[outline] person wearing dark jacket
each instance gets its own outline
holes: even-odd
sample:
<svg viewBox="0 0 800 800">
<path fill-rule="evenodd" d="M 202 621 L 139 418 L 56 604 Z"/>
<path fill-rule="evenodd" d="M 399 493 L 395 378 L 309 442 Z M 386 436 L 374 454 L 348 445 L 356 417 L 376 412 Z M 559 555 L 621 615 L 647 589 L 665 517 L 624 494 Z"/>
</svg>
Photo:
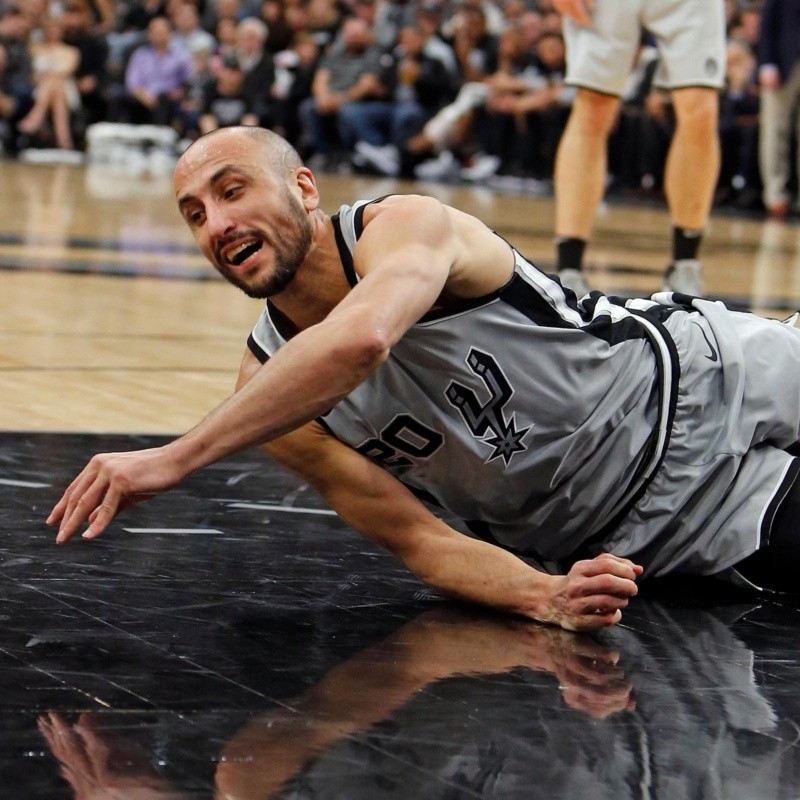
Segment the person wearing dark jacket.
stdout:
<svg viewBox="0 0 800 800">
<path fill-rule="evenodd" d="M 763 187 L 763 202 L 771 217 L 784 218 L 789 210 L 789 198 L 787 188 L 790 176 L 790 149 L 792 118 L 800 113 L 800 0 L 767 0 L 763 6 L 758 56 L 761 103 L 759 122 L 759 161 Z M 800 176 L 800 154 L 799 150 L 797 171 Z"/>
</svg>

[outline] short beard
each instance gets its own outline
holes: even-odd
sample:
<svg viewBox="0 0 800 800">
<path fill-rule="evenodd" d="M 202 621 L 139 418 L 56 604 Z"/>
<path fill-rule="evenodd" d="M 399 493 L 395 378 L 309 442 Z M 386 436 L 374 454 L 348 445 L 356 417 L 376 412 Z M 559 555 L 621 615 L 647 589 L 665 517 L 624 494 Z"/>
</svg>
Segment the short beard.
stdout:
<svg viewBox="0 0 800 800">
<path fill-rule="evenodd" d="M 271 273 L 256 283 L 249 281 L 244 277 L 234 274 L 225 273 L 225 278 L 249 297 L 256 299 L 266 299 L 284 291 L 293 280 L 311 248 L 313 233 L 312 225 L 305 211 L 286 186 L 282 191 L 286 206 L 287 216 L 291 223 L 292 232 L 291 239 L 287 241 L 286 237 L 273 241 L 274 265 Z"/>
</svg>

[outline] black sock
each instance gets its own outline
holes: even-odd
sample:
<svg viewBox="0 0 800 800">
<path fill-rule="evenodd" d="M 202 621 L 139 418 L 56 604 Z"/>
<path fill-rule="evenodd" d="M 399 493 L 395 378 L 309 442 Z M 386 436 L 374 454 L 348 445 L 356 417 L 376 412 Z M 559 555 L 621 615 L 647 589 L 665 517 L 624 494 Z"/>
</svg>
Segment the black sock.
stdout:
<svg viewBox="0 0 800 800">
<path fill-rule="evenodd" d="M 557 258 L 556 267 L 558 271 L 566 269 L 581 269 L 584 251 L 587 243 L 585 239 L 574 237 L 555 237 Z"/>
<path fill-rule="evenodd" d="M 673 227 L 673 261 L 689 259 L 696 259 L 697 255 L 704 233 L 703 229 L 690 229 L 677 227 Z"/>
</svg>

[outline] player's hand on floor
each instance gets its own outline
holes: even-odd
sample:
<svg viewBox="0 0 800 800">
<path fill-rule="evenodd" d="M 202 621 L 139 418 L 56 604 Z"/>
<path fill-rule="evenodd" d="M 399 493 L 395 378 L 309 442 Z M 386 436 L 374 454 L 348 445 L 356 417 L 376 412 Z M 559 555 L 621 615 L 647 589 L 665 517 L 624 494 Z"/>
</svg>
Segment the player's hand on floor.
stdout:
<svg viewBox="0 0 800 800">
<path fill-rule="evenodd" d="M 612 625 L 620 621 L 623 610 L 638 591 L 636 580 L 642 573 L 642 567 L 627 559 L 604 553 L 592 559 L 576 562 L 567 574 L 558 578 L 550 600 L 550 618 L 546 621 L 555 623 L 568 630 L 589 630 Z"/>
<path fill-rule="evenodd" d="M 66 490 L 46 521 L 50 525 L 59 524 L 59 531 L 55 541 L 60 544 L 69 541 L 85 521 L 89 524 L 82 538 L 93 539 L 100 535 L 119 512 L 136 503 L 154 496 L 176 485 L 184 476 L 178 466 L 162 447 L 136 451 L 95 455 Z"/>
</svg>

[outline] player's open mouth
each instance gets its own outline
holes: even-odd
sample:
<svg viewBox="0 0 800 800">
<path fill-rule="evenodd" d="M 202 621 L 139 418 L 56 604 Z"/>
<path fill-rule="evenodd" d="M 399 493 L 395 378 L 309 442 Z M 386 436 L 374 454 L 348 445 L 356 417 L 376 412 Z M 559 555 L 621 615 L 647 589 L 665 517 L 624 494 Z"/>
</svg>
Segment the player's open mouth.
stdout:
<svg viewBox="0 0 800 800">
<path fill-rule="evenodd" d="M 224 254 L 224 260 L 230 264 L 237 267 L 242 265 L 262 248 L 263 242 L 258 239 L 247 239 L 228 249 Z"/>
</svg>

